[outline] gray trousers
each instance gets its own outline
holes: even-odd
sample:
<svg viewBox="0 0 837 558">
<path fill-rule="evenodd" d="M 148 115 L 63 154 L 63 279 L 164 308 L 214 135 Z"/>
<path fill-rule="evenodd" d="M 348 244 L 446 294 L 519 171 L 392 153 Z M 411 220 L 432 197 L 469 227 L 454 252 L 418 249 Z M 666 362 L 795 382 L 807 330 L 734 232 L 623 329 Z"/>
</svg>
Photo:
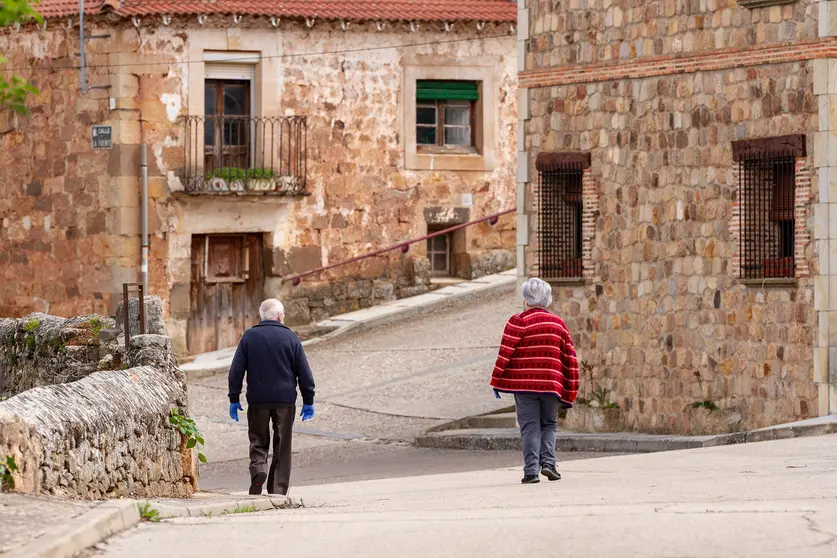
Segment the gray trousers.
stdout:
<svg viewBox="0 0 837 558">
<path fill-rule="evenodd" d="M 557 415 L 560 405 L 560 399 L 555 394 L 532 394 L 515 394 L 517 417 L 520 428 L 524 461 L 524 475 L 538 475 L 543 466 L 556 467 L 556 462 L 555 448 L 557 431 Z"/>
<path fill-rule="evenodd" d="M 259 473 L 268 472 L 266 485 L 268 493 L 286 495 L 289 488 L 292 457 L 292 434 L 296 411 L 295 406 L 273 409 L 256 409 L 251 405 L 247 407 L 248 430 L 250 445 L 250 462 L 249 470 L 251 480 Z M 268 454 L 271 441 L 271 422 L 272 427 L 273 455 L 269 470 L 266 472 Z"/>
</svg>

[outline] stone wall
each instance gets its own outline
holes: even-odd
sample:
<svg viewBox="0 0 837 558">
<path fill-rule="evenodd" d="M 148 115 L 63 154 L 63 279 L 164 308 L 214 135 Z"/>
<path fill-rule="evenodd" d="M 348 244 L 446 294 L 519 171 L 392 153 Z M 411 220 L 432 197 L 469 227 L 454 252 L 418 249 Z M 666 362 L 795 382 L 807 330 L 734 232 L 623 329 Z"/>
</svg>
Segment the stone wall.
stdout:
<svg viewBox="0 0 837 558">
<path fill-rule="evenodd" d="M 376 266 L 380 268 L 374 276 L 381 277 L 376 279 L 365 279 L 374 272 L 367 270 L 367 274 L 358 274 L 353 277 L 343 274 L 339 280 L 329 276 L 309 278 L 296 287 L 290 283 L 277 280 L 268 283 L 265 294 L 275 296 L 284 301 L 287 322 L 292 325 L 300 325 L 324 319 L 329 316 L 345 313 L 406 297 L 425 293 L 431 290 L 429 264 L 426 258 L 405 256 L 396 264 L 388 264 L 383 261 L 368 260 L 363 267 Z"/>
<path fill-rule="evenodd" d="M 0 398 L 12 396 L 37 387 L 76 381 L 101 368 L 108 369 L 122 368 L 124 359 L 123 350 L 115 341 L 105 343 L 99 339 L 100 329 L 114 327 L 113 319 L 94 315 L 85 316 L 68 319 L 42 314 L 33 314 L 23 319 L 0 319 Z"/>
<path fill-rule="evenodd" d="M 523 120 L 526 205 L 522 212 L 528 232 L 521 248 L 526 273 L 537 274 L 538 229 L 535 158 L 542 152 L 590 152 L 593 189 L 584 193 L 584 207 L 597 207 L 593 227 L 583 233 L 592 248 L 582 281 L 554 284 L 555 310 L 564 317 L 575 339 L 580 357 L 593 366 L 582 387 L 588 399 L 594 386 L 604 387 L 622 410 L 623 426 L 631 429 L 689 433 L 698 431 L 691 404 L 711 400 L 729 420 L 716 421 L 713 428 L 754 428 L 818 416 L 818 386 L 813 380 L 812 348 L 818 325 L 814 308 L 814 278 L 820 264 L 813 243 L 813 202 L 819 194 L 812 149 L 819 116 L 813 89 L 812 54 L 787 47 L 787 57 L 800 56 L 803 60 L 756 61 L 756 50 L 735 54 L 734 48 L 764 46 L 763 41 L 814 39 L 817 27 L 810 0 L 750 11 L 732 2 L 652 2 L 634 5 L 618 1 L 591 3 L 583 18 L 576 2 L 560 2 L 554 11 L 544 3 L 526 2 L 530 23 L 524 42 L 527 76 Z M 738 243 L 735 221 L 738 181 L 730 147 L 732 141 L 805 133 L 809 152 L 797 161 L 796 236 L 796 280 L 771 287 L 744 284 L 736 275 Z M 667 63 L 667 54 L 706 54 L 689 59 L 682 72 Z M 622 72 L 608 62 L 650 59 Z M 588 31 L 599 28 L 594 42 Z"/>
<path fill-rule="evenodd" d="M 550 2 L 527 0 L 529 45 L 525 57 L 525 69 L 530 70 L 570 65 L 588 65 L 598 63 L 616 63 L 646 58 L 711 52 L 723 48 L 736 48 L 774 43 L 788 43 L 818 38 L 818 0 L 802 0 L 760 8 L 747 8 L 740 0 L 655 0 L 640 2 L 629 0 L 561 0 Z"/>
<path fill-rule="evenodd" d="M 111 86 L 110 92 L 95 90 L 80 98 L 77 72 L 49 70 L 67 65 L 78 48 L 78 36 L 52 24 L 44 31 L 29 27 L 16 34 L 0 31 L 0 49 L 16 68 L 32 68 L 30 79 L 42 92 L 30 99 L 32 114 L 0 132 L 0 277 L 0 315 L 18 315 L 34 309 L 67 315 L 90 312 L 113 315 L 123 282 L 136 282 L 140 265 L 139 182 L 139 144 L 149 145 L 149 227 L 151 234 L 149 293 L 162 296 L 168 331 L 178 351 L 185 351 L 185 334 L 191 309 L 192 237 L 197 234 L 258 233 L 264 238 L 266 276 L 275 278 L 332 263 L 426 234 L 425 208 L 469 210 L 471 220 L 513 207 L 517 70 L 513 37 L 479 39 L 508 32 L 508 26 L 489 25 L 480 33 L 474 25 L 456 25 L 450 33 L 430 21 L 411 35 L 408 24 L 393 24 L 378 32 L 373 24 L 353 24 L 347 32 L 336 23 L 319 21 L 309 30 L 303 22 L 283 20 L 278 31 L 263 19 L 246 18 L 235 28 L 214 17 L 200 27 L 193 18 L 174 18 L 168 27 L 157 18 L 144 18 L 139 29 L 115 16 L 88 19 L 90 34 L 110 33 L 111 37 L 88 42 L 89 84 Z M 307 195 L 294 197 L 192 196 L 183 193 L 185 115 L 203 113 L 203 50 L 258 51 L 266 57 L 257 69 L 255 110 L 260 116 L 305 115 L 308 119 Z M 482 170 L 436 165 L 446 170 L 417 169 L 406 164 L 406 118 L 412 113 L 403 99 L 407 69 L 414 68 L 466 68 L 493 84 L 486 94 L 496 104 L 489 110 L 492 145 Z M 512 250 L 515 240 L 515 220 L 507 215 L 495 226 L 470 227 L 464 235 L 463 274 L 475 276 L 501 268 L 493 251 Z M 342 283 L 347 290 L 356 281 L 390 282 L 396 296 L 403 290 L 402 257 L 397 252 L 314 279 Z M 114 149 L 93 151 L 90 144 L 91 125 L 113 125 Z M 436 46 L 364 50 L 415 41 L 441 43 Z M 308 308 L 308 315 L 328 306 L 324 297 Z M 292 56 L 316 51 L 351 51 L 342 54 Z M 417 244 L 410 254 L 423 257 L 426 248 Z M 122 70 L 110 74 L 100 69 L 108 63 Z M 108 110 L 108 95 L 115 99 L 116 110 Z"/>
<path fill-rule="evenodd" d="M 149 334 L 132 337 L 128 357 L 116 342 L 100 344 L 89 324 L 107 324 L 109 319 L 96 316 L 66 319 L 34 314 L 24 320 L 0 320 L 0 329 L 5 335 L 15 331 L 16 341 L 11 350 L 5 346 L 0 374 L 0 389 L 13 396 L 0 402 L 0 456 L 13 456 L 20 469 L 15 478 L 17 491 L 94 499 L 120 497 L 185 497 L 197 489 L 197 476 L 192 451 L 187 449 L 185 438 L 171 428 L 169 418 L 172 408 L 185 415 L 188 408 L 185 378 L 177 366 L 169 339 L 165 336 Z"/>
<path fill-rule="evenodd" d="M 139 190 L 132 185 L 113 180 L 115 169 L 131 164 L 120 150 L 93 150 L 91 143 L 91 125 L 111 123 L 120 117 L 108 111 L 108 91 L 94 90 L 81 98 L 79 71 L 55 69 L 78 66 L 78 32 L 56 22 L 36 34 L 9 28 L 0 29 L 0 51 L 10 59 L 7 67 L 14 67 L 40 89 L 40 94 L 29 97 L 30 116 L 14 118 L 0 109 L 0 316 L 19 316 L 34 311 L 66 316 L 89 314 L 112 315 L 111 298 L 119 297 L 121 283 L 137 281 L 139 264 Z M 127 27 L 106 30 L 114 35 L 109 48 L 114 49 L 131 34 Z M 90 80 L 103 80 L 104 71 L 88 69 Z M 107 60 L 94 50 L 90 64 L 101 65 Z M 127 137 L 115 126 L 115 141 L 124 141 Z"/>
</svg>

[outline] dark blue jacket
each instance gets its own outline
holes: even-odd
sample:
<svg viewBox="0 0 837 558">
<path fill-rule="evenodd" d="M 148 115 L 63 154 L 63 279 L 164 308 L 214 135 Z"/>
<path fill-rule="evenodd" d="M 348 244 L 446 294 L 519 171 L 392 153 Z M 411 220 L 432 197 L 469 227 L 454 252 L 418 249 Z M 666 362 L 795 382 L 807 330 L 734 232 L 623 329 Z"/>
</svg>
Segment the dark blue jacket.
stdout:
<svg viewBox="0 0 837 558">
<path fill-rule="evenodd" d="M 229 373 L 229 398 L 231 403 L 239 402 L 245 372 L 247 376 L 247 402 L 257 408 L 277 408 L 295 405 L 298 385 L 305 405 L 313 405 L 315 392 L 314 380 L 301 343 L 297 335 L 279 321 L 265 320 L 245 332 L 237 348 Z"/>
</svg>

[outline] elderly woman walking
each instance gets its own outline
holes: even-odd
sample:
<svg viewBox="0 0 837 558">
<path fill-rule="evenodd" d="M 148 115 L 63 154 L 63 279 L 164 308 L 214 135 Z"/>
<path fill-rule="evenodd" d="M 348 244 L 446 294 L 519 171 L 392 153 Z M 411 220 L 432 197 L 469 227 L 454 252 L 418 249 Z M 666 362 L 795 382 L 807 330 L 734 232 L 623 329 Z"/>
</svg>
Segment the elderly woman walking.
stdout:
<svg viewBox="0 0 837 558">
<path fill-rule="evenodd" d="M 579 370 L 577 357 L 571 336 L 563 320 L 547 309 L 552 303 L 552 289 L 548 283 L 538 278 L 531 278 L 524 283 L 522 290 L 526 311 L 510 318 L 505 328 L 491 383 L 499 399 L 501 392 L 514 394 L 518 421 L 520 427 L 524 461 L 524 476 L 521 483 L 528 484 L 540 482 L 539 473 L 551 481 L 560 480 L 555 453 L 558 409 L 571 407 L 577 396 L 579 385 Z"/>
</svg>

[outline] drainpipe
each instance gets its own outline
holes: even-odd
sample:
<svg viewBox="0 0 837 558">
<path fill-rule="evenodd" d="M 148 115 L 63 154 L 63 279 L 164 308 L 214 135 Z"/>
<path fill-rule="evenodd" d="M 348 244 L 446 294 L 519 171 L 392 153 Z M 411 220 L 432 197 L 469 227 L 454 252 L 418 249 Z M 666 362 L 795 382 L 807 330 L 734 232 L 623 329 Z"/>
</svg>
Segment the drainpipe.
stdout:
<svg viewBox="0 0 837 558">
<path fill-rule="evenodd" d="M 79 5 L 79 25 L 80 47 L 80 69 L 81 91 L 83 95 L 87 93 L 86 75 L 85 44 L 86 39 L 85 36 L 84 17 L 85 5 L 84 0 L 80 0 Z"/>
<path fill-rule="evenodd" d="M 148 223 L 148 175 L 147 152 L 147 146 L 144 142 L 140 147 L 141 192 L 141 281 L 144 293 L 148 294 L 148 266 L 149 246 Z"/>
</svg>

